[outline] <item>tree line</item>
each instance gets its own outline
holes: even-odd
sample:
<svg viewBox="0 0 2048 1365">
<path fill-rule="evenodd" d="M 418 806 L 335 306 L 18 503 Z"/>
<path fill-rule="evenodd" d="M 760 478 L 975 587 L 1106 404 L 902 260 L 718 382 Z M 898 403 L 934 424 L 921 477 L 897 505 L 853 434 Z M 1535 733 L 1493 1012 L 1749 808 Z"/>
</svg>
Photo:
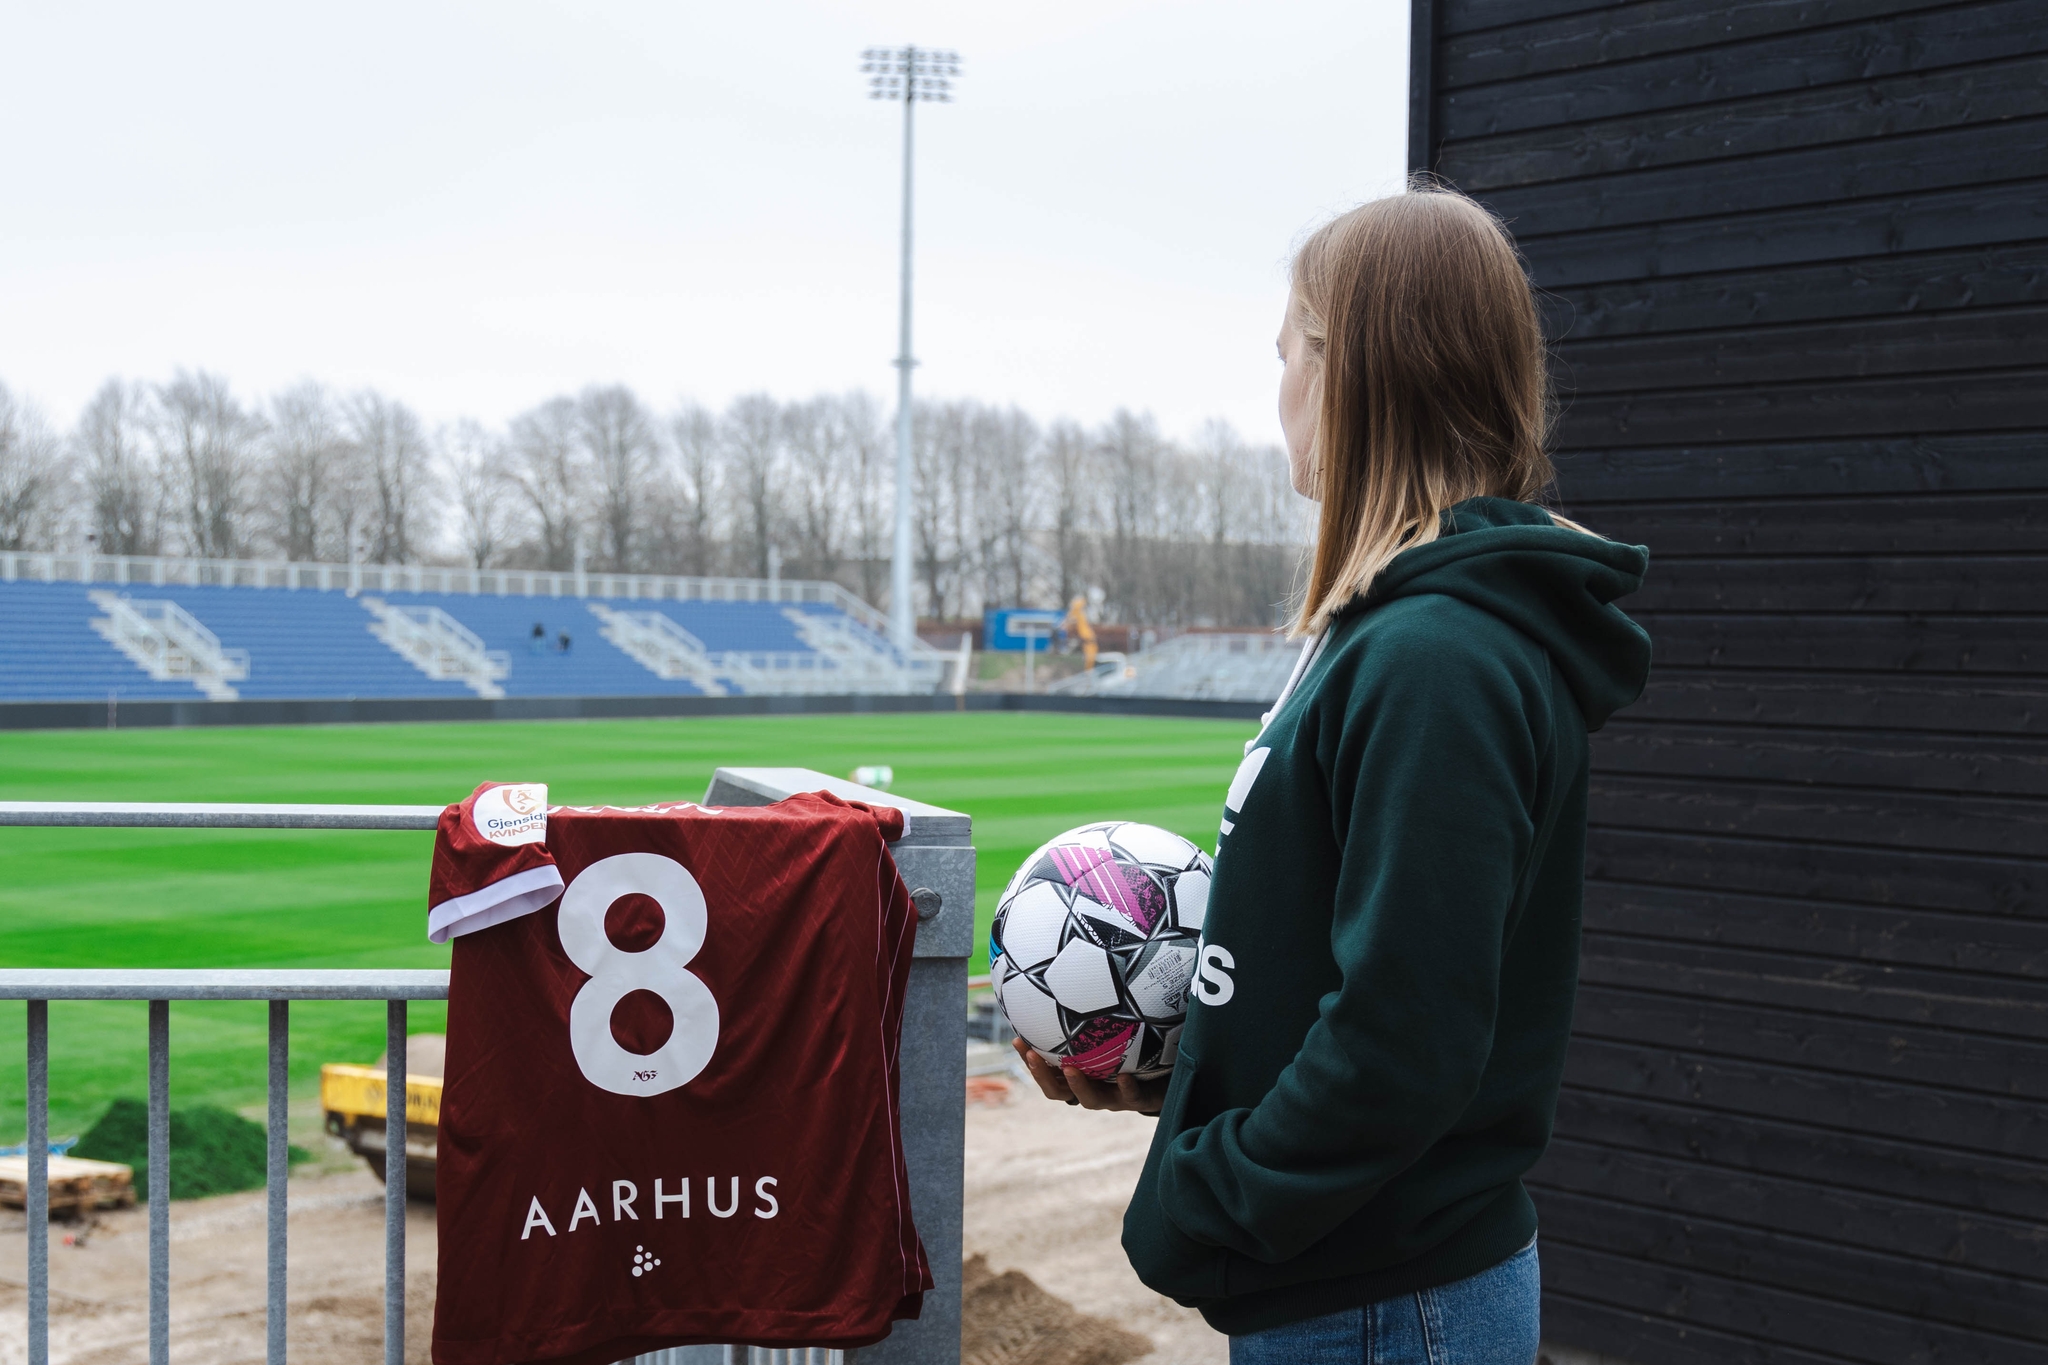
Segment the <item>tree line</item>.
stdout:
<svg viewBox="0 0 2048 1365">
<path fill-rule="evenodd" d="M 478 567 L 832 579 L 886 606 L 894 519 L 895 415 L 864 391 L 785 402 L 762 393 L 739 397 L 719 412 L 688 400 L 662 413 L 624 386 L 593 386 L 537 404 L 497 430 L 467 419 L 432 428 L 405 404 L 371 389 L 342 394 L 310 380 L 250 403 L 217 374 L 181 371 L 164 384 L 107 379 L 67 432 L 0 383 L 0 549 L 374 563 L 460 563 Z M 1064 418 L 1043 424 L 1018 408 L 957 399 L 913 406 L 913 557 L 920 615 L 959 619 L 996 605 L 1056 606 L 1092 594 L 1101 617 L 1144 625 L 1270 625 L 1282 617 L 1309 524 L 1277 446 L 1250 444 L 1219 420 L 1184 440 L 1169 439 L 1150 416 L 1122 411 L 1094 428 Z"/>
</svg>

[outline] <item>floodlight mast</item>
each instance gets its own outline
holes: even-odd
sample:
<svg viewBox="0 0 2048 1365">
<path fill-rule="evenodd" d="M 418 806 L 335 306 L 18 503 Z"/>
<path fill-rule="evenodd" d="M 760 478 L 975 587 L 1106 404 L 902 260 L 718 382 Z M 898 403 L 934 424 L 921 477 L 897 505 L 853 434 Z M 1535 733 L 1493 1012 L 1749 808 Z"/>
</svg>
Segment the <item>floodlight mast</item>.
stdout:
<svg viewBox="0 0 2048 1365">
<path fill-rule="evenodd" d="M 912 435 L 912 335 L 913 106 L 918 102 L 951 102 L 950 81 L 959 75 L 958 53 L 906 47 L 866 49 L 861 70 L 870 76 L 870 99 L 901 101 L 903 108 L 903 140 L 899 352 L 894 364 L 899 372 L 898 397 L 895 520 L 892 559 L 890 618 L 893 640 L 899 649 L 909 651 L 915 640 L 911 547 Z"/>
</svg>

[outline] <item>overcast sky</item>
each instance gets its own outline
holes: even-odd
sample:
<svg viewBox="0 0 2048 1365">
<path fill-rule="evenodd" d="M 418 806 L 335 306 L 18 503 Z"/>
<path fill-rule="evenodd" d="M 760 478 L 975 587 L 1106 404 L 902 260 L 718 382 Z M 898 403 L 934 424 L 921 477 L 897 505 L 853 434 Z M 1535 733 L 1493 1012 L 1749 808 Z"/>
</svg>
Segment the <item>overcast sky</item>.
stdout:
<svg viewBox="0 0 2048 1365">
<path fill-rule="evenodd" d="M 10 6 L 0 106 L 8 153 L 0 185 L 0 378 L 65 425 L 108 373 L 157 381 L 181 365 L 220 371 L 249 399 L 303 377 L 386 390 L 438 422 L 469 414 L 495 423 L 552 394 L 622 380 L 662 407 L 686 395 L 714 404 L 759 388 L 785 398 L 859 386 L 890 394 L 896 320 L 901 106 L 866 101 L 859 49 L 911 41 L 960 51 L 956 104 L 918 107 L 917 389 L 1097 420 L 1119 406 L 1152 410 L 1173 433 L 1220 415 L 1257 440 L 1273 439 L 1274 333 L 1290 243 L 1335 209 L 1399 187 L 1404 155 L 1407 4 L 1397 0 L 954 3 L 600 3 L 163 5 L 128 2 Z"/>
</svg>

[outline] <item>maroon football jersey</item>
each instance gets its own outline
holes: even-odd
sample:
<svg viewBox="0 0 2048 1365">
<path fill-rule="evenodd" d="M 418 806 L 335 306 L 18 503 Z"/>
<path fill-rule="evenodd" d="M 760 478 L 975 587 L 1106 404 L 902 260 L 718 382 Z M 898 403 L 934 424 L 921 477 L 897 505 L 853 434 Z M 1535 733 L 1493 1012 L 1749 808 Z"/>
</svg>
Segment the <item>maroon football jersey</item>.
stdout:
<svg viewBox="0 0 2048 1365">
<path fill-rule="evenodd" d="M 805 793 L 765 807 L 547 808 L 544 785 L 487 784 L 441 817 L 431 874 L 429 934 L 454 941 L 438 1163 L 439 1278 L 432 1352 L 437 1365 L 540 1361 L 595 1365 L 682 1343 L 860 1346 L 885 1337 L 893 1320 L 917 1316 L 932 1279 L 913 1224 L 898 1119 L 897 1045 L 917 918 L 885 842 L 902 834 L 902 813 Z"/>
</svg>

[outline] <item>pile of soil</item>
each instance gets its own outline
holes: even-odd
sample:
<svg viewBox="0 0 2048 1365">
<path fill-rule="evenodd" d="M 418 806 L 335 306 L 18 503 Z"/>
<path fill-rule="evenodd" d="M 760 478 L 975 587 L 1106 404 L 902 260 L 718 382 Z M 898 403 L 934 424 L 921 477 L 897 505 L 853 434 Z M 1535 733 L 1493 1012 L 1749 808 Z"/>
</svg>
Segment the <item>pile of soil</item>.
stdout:
<svg viewBox="0 0 2048 1365">
<path fill-rule="evenodd" d="M 984 1255 L 974 1255 L 963 1265 L 962 1365 L 1123 1365 L 1153 1352 L 1153 1341 L 1081 1310 L 1045 1291 L 1019 1270 L 994 1272 Z"/>
<path fill-rule="evenodd" d="M 259 1188 L 265 1184 L 267 1172 L 267 1134 L 263 1126 L 216 1105 L 200 1104 L 169 1113 L 169 1188 L 173 1199 L 187 1199 Z M 127 1164 L 133 1168 L 136 1197 L 141 1202 L 148 1198 L 147 1105 L 139 1099 L 117 1099 L 71 1151 L 77 1157 Z M 295 1145 L 288 1147 L 292 1164 L 309 1160 L 311 1153 Z"/>
</svg>

